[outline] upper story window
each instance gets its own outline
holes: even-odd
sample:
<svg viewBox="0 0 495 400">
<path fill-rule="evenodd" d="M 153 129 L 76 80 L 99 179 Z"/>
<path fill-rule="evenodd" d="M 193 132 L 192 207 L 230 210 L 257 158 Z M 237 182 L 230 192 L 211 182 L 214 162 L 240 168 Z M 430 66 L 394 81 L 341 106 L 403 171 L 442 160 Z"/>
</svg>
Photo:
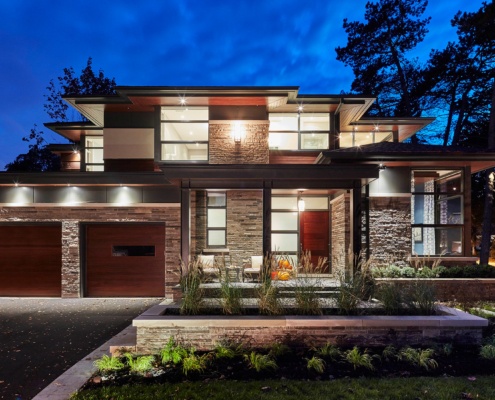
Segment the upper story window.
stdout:
<svg viewBox="0 0 495 400">
<path fill-rule="evenodd" d="M 411 205 L 412 240 L 413 253 L 426 256 L 443 255 L 462 255 L 464 220 L 462 172 L 457 170 L 412 170 L 411 190 L 412 194 Z"/>
<path fill-rule="evenodd" d="M 326 113 L 270 113 L 269 118 L 270 122 L 269 143 L 270 149 L 277 150 L 321 150 L 329 148 L 330 114 Z"/>
<path fill-rule="evenodd" d="M 352 132 L 341 132 L 339 135 L 339 148 L 345 148 L 352 147 L 381 142 L 393 142 L 393 136 L 392 132 L 386 132 L 378 131 L 373 129 L 369 131 L 360 130 L 356 130 Z"/>
<path fill-rule="evenodd" d="M 162 107 L 161 112 L 161 160 L 174 162 L 177 161 L 208 161 L 208 107 Z"/>
<path fill-rule="evenodd" d="M 104 171 L 103 145 L 103 136 L 85 136 L 84 141 L 84 156 L 85 170 L 90 172 L 95 171 Z"/>
</svg>

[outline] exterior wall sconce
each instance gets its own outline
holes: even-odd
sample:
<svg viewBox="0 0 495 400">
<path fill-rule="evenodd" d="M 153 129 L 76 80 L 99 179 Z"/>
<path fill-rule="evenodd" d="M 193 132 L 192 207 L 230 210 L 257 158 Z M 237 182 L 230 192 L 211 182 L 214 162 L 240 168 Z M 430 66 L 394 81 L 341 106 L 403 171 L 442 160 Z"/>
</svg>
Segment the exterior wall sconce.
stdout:
<svg viewBox="0 0 495 400">
<path fill-rule="evenodd" d="M 302 192 L 299 192 L 298 200 L 297 204 L 298 208 L 299 213 L 300 212 L 305 210 L 305 202 L 301 195 Z"/>
<path fill-rule="evenodd" d="M 232 134 L 232 136 L 236 145 L 240 144 L 244 136 L 243 128 L 241 122 L 237 121 L 235 121 L 233 125 Z"/>
</svg>

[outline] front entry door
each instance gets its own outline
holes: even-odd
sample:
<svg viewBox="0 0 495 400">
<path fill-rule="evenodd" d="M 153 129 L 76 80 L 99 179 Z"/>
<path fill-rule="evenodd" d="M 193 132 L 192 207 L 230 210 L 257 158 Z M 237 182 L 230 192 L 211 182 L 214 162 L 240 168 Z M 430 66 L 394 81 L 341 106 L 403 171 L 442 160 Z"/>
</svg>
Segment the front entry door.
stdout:
<svg viewBox="0 0 495 400">
<path fill-rule="evenodd" d="M 319 257 L 329 257 L 329 211 L 300 211 L 300 235 L 301 247 L 303 251 L 311 250 L 312 264 L 316 267 Z M 317 271 L 320 272 L 328 273 L 329 271 L 328 263 L 326 263 L 323 271 Z"/>
</svg>

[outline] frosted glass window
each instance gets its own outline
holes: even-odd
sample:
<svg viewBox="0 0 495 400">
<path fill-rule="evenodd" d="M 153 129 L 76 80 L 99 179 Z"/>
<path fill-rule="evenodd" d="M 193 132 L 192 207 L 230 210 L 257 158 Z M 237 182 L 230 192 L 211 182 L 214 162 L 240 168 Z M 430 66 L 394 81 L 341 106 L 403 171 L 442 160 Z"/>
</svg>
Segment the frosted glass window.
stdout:
<svg viewBox="0 0 495 400">
<path fill-rule="evenodd" d="M 297 233 L 272 233 L 271 238 L 271 250 L 279 252 L 298 252 L 298 237 Z"/>
<path fill-rule="evenodd" d="M 272 203 L 271 208 L 275 210 L 275 209 L 288 210 L 297 210 L 297 198 L 295 197 L 272 197 L 271 201 Z"/>
<path fill-rule="evenodd" d="M 208 159 L 208 145 L 204 143 L 166 143 L 162 145 L 162 160 L 173 161 L 203 161 Z"/>
<path fill-rule="evenodd" d="M 182 141 L 186 142 L 197 141 L 208 141 L 208 123 L 188 123 L 186 122 L 182 123 L 179 122 L 175 123 L 162 123 L 162 140 L 169 141 Z"/>
<path fill-rule="evenodd" d="M 189 107 L 181 106 L 183 107 L 166 108 L 162 108 L 161 115 L 161 120 L 182 121 L 191 121 L 195 120 L 206 121 L 209 119 L 208 108 L 206 107 Z"/>
<path fill-rule="evenodd" d="M 89 164 L 96 163 L 103 163 L 103 149 L 86 149 L 86 153 L 85 162 Z"/>
<path fill-rule="evenodd" d="M 312 133 L 310 134 L 301 134 L 301 149 L 307 149 L 305 150 L 316 149 L 328 149 L 329 143 L 329 138 L 328 134 L 320 134 Z"/>
<path fill-rule="evenodd" d="M 329 114 L 301 114 L 300 119 L 300 131 L 329 131 Z"/>
<path fill-rule="evenodd" d="M 272 212 L 272 231 L 297 231 L 298 227 L 298 216 L 297 212 Z"/>
<path fill-rule="evenodd" d="M 222 207 L 226 205 L 226 197 L 225 193 L 219 193 L 209 192 L 208 195 L 208 206 L 211 207 Z"/>
<path fill-rule="evenodd" d="M 225 238 L 225 230 L 209 230 L 208 233 L 208 245 L 211 246 L 225 246 L 226 243 Z"/>
<path fill-rule="evenodd" d="M 85 147 L 90 147 L 88 148 L 95 147 L 103 147 L 103 137 L 99 136 L 86 136 L 85 139 Z"/>
<path fill-rule="evenodd" d="M 350 132 L 344 132 L 339 135 L 339 142 L 340 148 L 345 148 L 352 147 L 353 145 L 353 140 L 352 133 Z"/>
<path fill-rule="evenodd" d="M 269 148 L 275 150 L 298 150 L 298 132 L 269 132 Z"/>
<path fill-rule="evenodd" d="M 208 228 L 224 228 L 226 225 L 226 210 L 224 209 L 208 209 L 208 215 L 207 213 L 208 223 Z"/>
<path fill-rule="evenodd" d="M 306 197 L 302 196 L 303 201 L 304 199 L 305 205 L 305 210 L 328 210 L 328 198 L 326 197 Z"/>
<path fill-rule="evenodd" d="M 293 131 L 298 131 L 298 113 L 270 113 L 269 116 L 270 123 L 269 130 L 272 131 L 282 131 L 286 130 Z"/>
</svg>

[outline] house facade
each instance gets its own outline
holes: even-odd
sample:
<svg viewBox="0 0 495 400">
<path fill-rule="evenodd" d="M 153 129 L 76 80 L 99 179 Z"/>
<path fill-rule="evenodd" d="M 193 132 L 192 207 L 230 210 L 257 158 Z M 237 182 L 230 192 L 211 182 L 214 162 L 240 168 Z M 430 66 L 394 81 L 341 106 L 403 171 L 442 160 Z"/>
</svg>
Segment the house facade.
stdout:
<svg viewBox="0 0 495 400">
<path fill-rule="evenodd" d="M 319 274 L 333 275 L 352 272 L 352 254 L 359 254 L 378 264 L 406 262 L 410 257 L 442 257 L 445 263 L 472 263 L 470 174 L 495 166 L 495 153 L 402 143 L 433 121 L 429 118 L 363 118 L 374 97 L 343 95 L 300 95 L 297 87 L 118 87 L 115 95 L 67 97 L 66 101 L 88 119 L 84 122 L 45 124 L 49 128 L 74 143 L 50 146 L 62 158 L 62 171 L 46 173 L 0 173 L 0 296 L 110 297 L 155 296 L 171 297 L 178 282 L 179 262 L 206 253 L 222 259 L 230 266 L 247 266 L 251 256 L 272 253 L 290 258 L 294 264 L 301 250 L 310 250 L 315 262 L 319 256 L 328 258 L 328 265 Z"/>
</svg>

